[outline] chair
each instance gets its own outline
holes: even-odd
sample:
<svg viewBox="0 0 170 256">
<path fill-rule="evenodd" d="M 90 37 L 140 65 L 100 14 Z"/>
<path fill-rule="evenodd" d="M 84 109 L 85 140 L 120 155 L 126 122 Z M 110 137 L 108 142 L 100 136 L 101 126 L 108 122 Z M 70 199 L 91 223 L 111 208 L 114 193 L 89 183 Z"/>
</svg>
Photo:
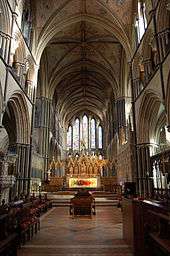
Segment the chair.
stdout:
<svg viewBox="0 0 170 256">
<path fill-rule="evenodd" d="M 89 196 L 85 196 L 81 195 L 83 196 L 75 196 L 75 197 L 71 199 L 70 210 L 70 215 L 77 216 L 86 215 L 91 216 L 92 214 L 95 215 L 95 200 L 91 195 Z"/>
</svg>

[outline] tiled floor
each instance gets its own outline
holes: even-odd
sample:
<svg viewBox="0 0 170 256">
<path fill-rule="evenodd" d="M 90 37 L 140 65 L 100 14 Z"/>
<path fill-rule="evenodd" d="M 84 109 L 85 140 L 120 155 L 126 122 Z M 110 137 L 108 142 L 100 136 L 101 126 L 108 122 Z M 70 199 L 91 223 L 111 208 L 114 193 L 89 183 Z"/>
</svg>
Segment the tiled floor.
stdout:
<svg viewBox="0 0 170 256">
<path fill-rule="evenodd" d="M 97 207 L 96 215 L 91 218 L 87 217 L 80 217 L 72 218 L 69 214 L 69 209 L 66 207 L 58 207 L 51 210 L 42 218 L 41 223 L 41 231 L 36 235 L 34 239 L 28 243 L 21 249 L 19 251 L 19 256 L 60 256 L 58 255 L 67 256 L 85 256 L 89 255 L 96 256 L 94 255 L 105 256 L 132 256 L 128 247 L 124 242 L 122 238 L 122 232 L 121 213 L 119 209 L 112 207 Z"/>
</svg>

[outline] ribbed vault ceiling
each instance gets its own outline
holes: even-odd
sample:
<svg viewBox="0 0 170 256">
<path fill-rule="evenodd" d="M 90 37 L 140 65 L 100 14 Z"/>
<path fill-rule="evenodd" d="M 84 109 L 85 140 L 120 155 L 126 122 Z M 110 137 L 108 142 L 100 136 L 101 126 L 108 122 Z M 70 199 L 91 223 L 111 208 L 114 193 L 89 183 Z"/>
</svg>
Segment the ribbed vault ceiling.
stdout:
<svg viewBox="0 0 170 256">
<path fill-rule="evenodd" d="M 65 122 L 69 124 L 70 120 L 81 112 L 91 112 L 98 116 L 101 120 L 105 120 L 107 105 L 109 100 L 121 91 L 120 87 L 122 63 L 122 56 L 125 56 L 125 52 L 121 42 L 120 43 L 116 36 L 98 23 L 93 23 L 83 18 L 82 19 L 71 23 L 61 30 L 57 30 L 56 34 L 49 41 L 45 48 L 42 56 L 41 63 L 45 60 L 49 90 L 49 94 L 56 99 L 57 107 Z M 79 11 L 82 13 L 82 17 L 87 16 L 93 12 L 89 4 L 91 2 L 95 2 L 97 5 L 97 1 L 76 1 L 81 7 Z M 101 13 L 103 12 L 100 4 L 95 7 L 99 8 Z M 74 5 L 70 12 L 74 13 Z M 103 13 L 104 16 L 107 13 Z"/>
</svg>

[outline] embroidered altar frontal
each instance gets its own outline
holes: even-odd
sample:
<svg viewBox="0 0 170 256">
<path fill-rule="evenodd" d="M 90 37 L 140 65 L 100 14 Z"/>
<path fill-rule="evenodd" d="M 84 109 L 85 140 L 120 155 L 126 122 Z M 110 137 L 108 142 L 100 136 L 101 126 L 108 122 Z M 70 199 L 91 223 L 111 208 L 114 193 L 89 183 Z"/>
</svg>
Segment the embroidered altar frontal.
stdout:
<svg viewBox="0 0 170 256">
<path fill-rule="evenodd" d="M 80 187 L 89 188 L 96 188 L 100 186 L 100 183 L 98 178 L 97 177 L 95 178 L 69 178 L 69 188 L 82 188 Z"/>
</svg>

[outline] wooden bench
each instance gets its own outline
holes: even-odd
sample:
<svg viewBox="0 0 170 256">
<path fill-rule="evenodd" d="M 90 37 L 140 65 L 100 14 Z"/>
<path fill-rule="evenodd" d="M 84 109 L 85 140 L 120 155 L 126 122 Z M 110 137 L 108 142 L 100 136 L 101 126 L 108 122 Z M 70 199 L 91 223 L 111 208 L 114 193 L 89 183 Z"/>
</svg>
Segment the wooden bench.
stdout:
<svg viewBox="0 0 170 256">
<path fill-rule="evenodd" d="M 18 240 L 18 236 L 16 232 L 14 223 L 14 219 L 9 216 L 9 214 L 2 214 L 4 215 L 0 215 L 0 256 L 16 256 L 17 254 Z"/>
<path fill-rule="evenodd" d="M 1 241 L 0 242 L 0 256 L 17 256 L 18 239 L 18 237 L 16 233 L 15 233 L 11 235 L 10 235 L 5 239 Z"/>
</svg>

